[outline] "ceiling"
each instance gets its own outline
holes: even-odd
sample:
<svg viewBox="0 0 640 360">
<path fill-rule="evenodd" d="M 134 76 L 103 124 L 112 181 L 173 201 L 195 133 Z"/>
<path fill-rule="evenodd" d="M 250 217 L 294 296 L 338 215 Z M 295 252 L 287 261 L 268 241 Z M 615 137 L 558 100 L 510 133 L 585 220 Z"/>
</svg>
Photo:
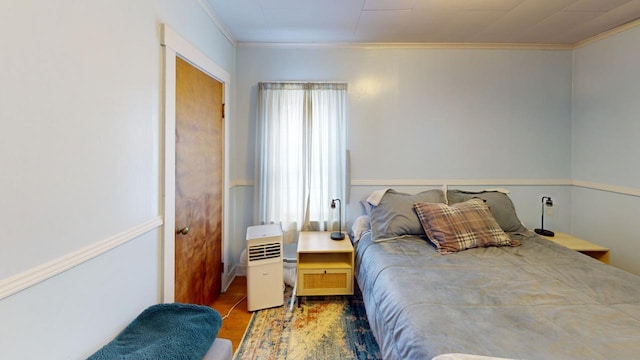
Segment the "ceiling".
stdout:
<svg viewBox="0 0 640 360">
<path fill-rule="evenodd" d="M 640 18 L 640 0 L 202 0 L 207 3 L 220 27 L 233 42 L 244 43 L 460 43 L 544 44 L 573 45 L 609 30 Z"/>
</svg>

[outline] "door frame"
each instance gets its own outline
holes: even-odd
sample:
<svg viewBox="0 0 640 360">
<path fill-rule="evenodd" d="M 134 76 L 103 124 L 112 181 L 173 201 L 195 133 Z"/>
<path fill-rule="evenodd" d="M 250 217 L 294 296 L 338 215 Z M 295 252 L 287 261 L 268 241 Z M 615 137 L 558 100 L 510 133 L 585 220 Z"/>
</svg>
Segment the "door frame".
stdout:
<svg viewBox="0 0 640 360">
<path fill-rule="evenodd" d="M 192 65 L 223 84 L 223 105 L 225 112 L 223 119 L 224 133 L 224 141 L 223 210 L 221 259 L 223 263 L 222 285 L 223 289 L 230 280 L 225 278 L 226 269 L 224 264 L 231 264 L 226 259 L 225 250 L 228 246 L 229 236 L 229 140 L 229 110 L 228 106 L 230 93 L 230 75 L 202 52 L 179 35 L 166 24 L 161 24 L 161 40 L 164 71 L 163 96 L 164 138 L 164 160 L 162 166 L 164 170 L 164 181 L 160 188 L 164 191 L 163 202 L 164 224 L 162 240 L 160 297 L 162 302 L 167 303 L 174 302 L 175 296 L 175 173 L 175 138 L 176 124 L 175 113 L 176 77 L 176 55 L 185 60 Z"/>
</svg>

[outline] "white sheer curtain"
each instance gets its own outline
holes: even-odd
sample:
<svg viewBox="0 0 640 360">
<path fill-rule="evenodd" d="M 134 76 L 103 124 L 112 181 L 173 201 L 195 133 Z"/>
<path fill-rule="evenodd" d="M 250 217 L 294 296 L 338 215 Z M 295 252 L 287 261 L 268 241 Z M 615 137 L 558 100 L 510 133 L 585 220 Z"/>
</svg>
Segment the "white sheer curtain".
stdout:
<svg viewBox="0 0 640 360">
<path fill-rule="evenodd" d="M 280 223 L 285 231 L 285 242 L 289 243 L 295 240 L 298 230 L 330 230 L 338 220 L 338 209 L 330 209 L 331 199 L 338 198 L 344 200 L 346 185 L 346 83 L 279 83 L 259 83 L 257 116 L 256 203 L 255 219 L 257 224 Z"/>
</svg>

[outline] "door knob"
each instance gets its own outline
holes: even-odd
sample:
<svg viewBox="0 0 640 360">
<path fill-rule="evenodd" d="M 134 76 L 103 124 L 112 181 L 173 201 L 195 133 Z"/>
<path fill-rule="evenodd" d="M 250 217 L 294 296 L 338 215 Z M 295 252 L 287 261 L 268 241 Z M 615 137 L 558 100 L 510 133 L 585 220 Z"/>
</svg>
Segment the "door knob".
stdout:
<svg viewBox="0 0 640 360">
<path fill-rule="evenodd" d="M 188 234 L 190 229 L 189 228 L 188 226 L 182 228 L 176 231 L 177 234 L 186 235 Z"/>
</svg>

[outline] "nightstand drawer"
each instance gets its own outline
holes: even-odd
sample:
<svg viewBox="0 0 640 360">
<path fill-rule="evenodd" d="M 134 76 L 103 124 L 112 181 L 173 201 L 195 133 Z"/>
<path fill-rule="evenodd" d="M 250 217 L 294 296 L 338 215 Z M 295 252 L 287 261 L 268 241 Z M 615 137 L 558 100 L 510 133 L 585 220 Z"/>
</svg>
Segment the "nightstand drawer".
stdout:
<svg viewBox="0 0 640 360">
<path fill-rule="evenodd" d="M 298 287 L 297 292 L 299 296 L 322 295 L 353 295 L 353 274 L 351 268 L 340 269 L 333 268 L 329 269 L 298 269 Z"/>
</svg>

